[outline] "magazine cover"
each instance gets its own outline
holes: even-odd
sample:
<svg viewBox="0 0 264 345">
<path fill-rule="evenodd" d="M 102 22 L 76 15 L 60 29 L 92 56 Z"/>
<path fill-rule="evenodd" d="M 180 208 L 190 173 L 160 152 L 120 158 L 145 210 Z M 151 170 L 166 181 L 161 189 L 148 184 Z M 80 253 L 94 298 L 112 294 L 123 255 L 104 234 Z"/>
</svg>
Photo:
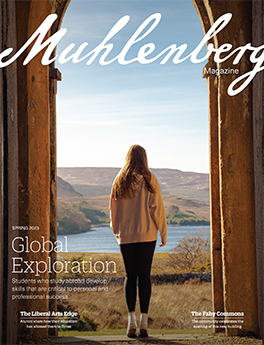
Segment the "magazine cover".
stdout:
<svg viewBox="0 0 264 345">
<path fill-rule="evenodd" d="M 198 344 L 263 344 L 263 304 L 263 98 L 263 1 L 149 0 L 98 0 L 2 0 L 0 13 L 1 33 L 0 65 L 1 171 L 0 289 L 1 295 L 0 332 L 1 344 L 75 343 L 134 342 Z"/>
</svg>

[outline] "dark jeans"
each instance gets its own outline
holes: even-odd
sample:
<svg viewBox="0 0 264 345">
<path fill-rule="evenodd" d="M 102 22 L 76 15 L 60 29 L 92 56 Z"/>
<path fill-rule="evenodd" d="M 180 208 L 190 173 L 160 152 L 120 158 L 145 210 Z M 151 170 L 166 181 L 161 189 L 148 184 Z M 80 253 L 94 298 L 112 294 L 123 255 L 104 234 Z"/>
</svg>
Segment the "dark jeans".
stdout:
<svg viewBox="0 0 264 345">
<path fill-rule="evenodd" d="M 129 312 L 135 311 L 137 290 L 137 277 L 138 279 L 139 295 L 140 307 L 141 313 L 148 313 L 149 304 L 151 293 L 151 282 L 150 277 L 151 267 L 156 241 L 151 242 L 145 242 L 137 243 L 121 244 L 120 248 L 123 258 L 125 268 L 126 272 L 126 280 L 125 285 L 126 299 L 127 305 Z"/>
</svg>

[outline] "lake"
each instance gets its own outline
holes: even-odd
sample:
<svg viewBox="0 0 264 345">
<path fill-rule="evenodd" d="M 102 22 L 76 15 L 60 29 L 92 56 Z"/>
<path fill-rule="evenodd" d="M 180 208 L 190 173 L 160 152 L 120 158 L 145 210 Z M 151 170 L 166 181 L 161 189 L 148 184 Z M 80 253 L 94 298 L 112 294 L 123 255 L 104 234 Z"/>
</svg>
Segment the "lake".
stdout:
<svg viewBox="0 0 264 345">
<path fill-rule="evenodd" d="M 93 230 L 85 233 L 68 235 L 60 235 L 56 238 L 63 243 L 63 248 L 65 248 L 65 236 L 67 236 L 67 248 L 69 252 L 94 252 L 99 253 L 103 252 L 112 253 L 119 253 L 119 246 L 110 228 L 111 227 L 98 227 Z M 159 245 L 161 243 L 159 235 L 156 247 L 156 252 L 170 252 L 173 248 L 177 246 L 178 242 L 183 238 L 187 236 L 190 236 L 202 228 L 205 234 L 209 234 L 210 230 L 210 226 L 168 226 L 168 241 L 165 246 L 160 248 Z"/>
</svg>

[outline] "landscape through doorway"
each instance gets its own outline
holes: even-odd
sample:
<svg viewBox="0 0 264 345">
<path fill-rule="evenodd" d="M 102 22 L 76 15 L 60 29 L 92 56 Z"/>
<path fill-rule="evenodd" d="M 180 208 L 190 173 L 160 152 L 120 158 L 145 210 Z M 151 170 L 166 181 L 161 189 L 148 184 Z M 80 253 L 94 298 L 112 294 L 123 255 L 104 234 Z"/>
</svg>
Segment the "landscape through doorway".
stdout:
<svg viewBox="0 0 264 345">
<path fill-rule="evenodd" d="M 158 64 L 146 66 L 137 65 L 125 66 L 102 66 L 94 63 L 90 66 L 81 65 L 82 73 L 64 70 L 65 66 L 59 66 L 64 80 L 58 87 L 58 108 L 57 113 L 58 135 L 58 233 L 61 240 L 66 234 L 64 229 L 68 227 L 64 219 L 70 214 L 69 204 L 75 204 L 76 217 L 79 212 L 92 218 L 97 230 L 83 238 L 79 235 L 69 235 L 67 240 L 78 241 L 82 244 L 100 230 L 99 226 L 108 222 L 108 202 L 111 185 L 118 169 L 123 163 L 126 151 L 130 145 L 136 142 L 145 147 L 149 155 L 149 163 L 159 180 L 164 193 L 165 205 L 171 226 L 183 224 L 189 227 L 193 222 L 198 228 L 209 223 L 210 214 L 209 207 L 209 176 L 205 172 L 209 170 L 208 145 L 208 101 L 206 81 L 202 79 L 202 65 L 198 67 L 190 63 L 186 67 L 170 64 L 163 66 Z M 191 2 L 172 2 L 151 4 L 145 4 L 143 9 L 135 2 L 129 2 L 128 9 L 122 9 L 111 1 L 111 11 L 106 8 L 102 11 L 102 2 L 97 3 L 93 10 L 93 2 L 89 2 L 86 10 L 80 8 L 78 14 L 78 1 L 73 1 L 67 11 L 63 24 L 69 31 L 74 26 L 76 34 L 79 30 L 71 20 L 78 17 L 81 28 L 86 17 L 86 35 L 70 36 L 70 40 L 79 44 L 89 37 L 90 52 L 109 30 L 123 15 L 132 13 L 130 20 L 132 26 L 120 37 L 121 42 L 125 42 L 143 21 L 155 12 L 162 13 L 161 29 L 158 34 L 150 37 L 159 49 L 168 46 L 167 42 L 181 44 L 187 42 L 190 50 L 200 41 L 203 35 L 201 25 Z M 101 34 L 96 32 L 99 16 L 105 19 L 104 30 Z M 175 18 L 183 17 L 177 29 L 173 27 Z M 114 43 L 120 51 L 120 42 L 116 39 Z M 91 37 L 90 32 L 94 34 L 95 39 L 90 42 Z M 75 9 L 70 16 L 71 8 L 75 3 Z M 193 33 L 198 31 L 200 35 L 194 37 Z M 191 209 L 191 203 L 195 204 L 196 209 Z M 183 13 L 179 15 L 180 7 L 181 3 Z M 71 82 L 64 86 L 68 78 Z M 206 153 L 201 154 L 201 146 Z M 164 43 L 162 38 L 169 36 Z M 74 225 L 69 222 L 68 228 Z M 82 124 L 81 130 L 76 129 Z M 171 29 L 166 33 L 166 27 Z M 82 83 L 85 78 L 85 88 Z M 60 96 L 64 91 L 66 96 Z M 70 42 L 64 41 L 65 46 Z M 93 151 L 89 157 L 89 150 Z M 78 246 L 75 241 L 74 248 Z M 189 11 L 193 14 L 190 18 Z"/>
</svg>

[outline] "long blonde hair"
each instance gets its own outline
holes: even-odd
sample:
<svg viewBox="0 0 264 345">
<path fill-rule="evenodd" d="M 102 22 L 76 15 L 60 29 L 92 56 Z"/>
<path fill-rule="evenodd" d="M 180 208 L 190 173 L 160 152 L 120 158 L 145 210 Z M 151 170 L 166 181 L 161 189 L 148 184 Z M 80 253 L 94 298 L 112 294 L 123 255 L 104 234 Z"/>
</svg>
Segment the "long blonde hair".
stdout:
<svg viewBox="0 0 264 345">
<path fill-rule="evenodd" d="M 145 149 L 139 145 L 132 145 L 129 150 L 126 156 L 125 163 L 123 167 L 118 175 L 115 180 L 112 189 L 112 194 L 115 199 L 120 199 L 129 198 L 133 197 L 141 177 L 142 175 L 145 182 L 146 187 L 150 193 L 156 194 L 156 192 L 150 181 L 151 181 L 151 173 L 149 169 L 148 164 L 147 155 Z"/>
</svg>

